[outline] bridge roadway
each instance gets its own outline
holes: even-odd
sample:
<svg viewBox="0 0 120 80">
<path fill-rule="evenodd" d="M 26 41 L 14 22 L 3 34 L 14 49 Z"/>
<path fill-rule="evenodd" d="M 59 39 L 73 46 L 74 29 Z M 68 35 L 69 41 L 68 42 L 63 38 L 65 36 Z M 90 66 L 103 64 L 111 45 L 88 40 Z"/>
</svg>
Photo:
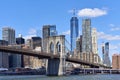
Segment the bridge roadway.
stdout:
<svg viewBox="0 0 120 80">
<path fill-rule="evenodd" d="M 42 58 L 48 59 L 52 58 L 57 59 L 59 59 L 59 55 L 58 54 L 54 55 L 50 53 L 42 52 L 38 51 L 40 52 L 28 49 L 24 49 L 20 48 L 22 49 L 18 48 L 14 48 L 16 47 L 12 48 L 12 47 L 0 46 L 0 52 L 5 52 L 15 54 L 19 54 L 26 55 L 30 56 L 37 57 L 40 59 L 44 59 Z M 80 64 L 87 65 L 88 65 L 94 68 L 104 67 L 105 68 L 112 68 L 110 67 L 99 64 L 87 62 L 82 60 L 70 57 L 67 57 L 66 55 L 66 61 Z"/>
</svg>

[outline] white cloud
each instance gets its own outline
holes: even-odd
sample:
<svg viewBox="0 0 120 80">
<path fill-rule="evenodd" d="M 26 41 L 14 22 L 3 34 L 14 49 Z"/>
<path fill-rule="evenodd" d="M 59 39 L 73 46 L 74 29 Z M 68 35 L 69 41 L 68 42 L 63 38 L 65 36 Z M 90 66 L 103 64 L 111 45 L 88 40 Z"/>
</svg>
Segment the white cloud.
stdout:
<svg viewBox="0 0 120 80">
<path fill-rule="evenodd" d="M 107 14 L 107 10 L 105 9 L 93 8 L 94 9 L 88 8 L 84 8 L 86 9 L 82 9 L 78 11 L 78 16 L 83 17 L 97 17 L 102 16 Z"/>
<path fill-rule="evenodd" d="M 26 39 L 24 40 L 31 39 L 31 37 L 34 37 L 38 35 L 35 34 L 33 35 L 27 35 L 22 38 Z"/>
<path fill-rule="evenodd" d="M 37 30 L 33 28 L 31 28 L 28 33 L 28 34 L 32 35 L 37 33 Z"/>
<path fill-rule="evenodd" d="M 110 44 L 110 50 L 115 50 L 119 49 L 120 45 L 116 45 Z"/>
<path fill-rule="evenodd" d="M 33 37 L 37 36 L 37 30 L 33 28 L 30 28 L 27 35 L 22 38 L 26 39 L 24 40 L 31 39 L 31 37 Z"/>
<path fill-rule="evenodd" d="M 111 31 L 119 31 L 120 29 L 119 27 L 114 27 L 109 30 Z"/>
<path fill-rule="evenodd" d="M 70 30 L 69 30 L 65 32 L 62 32 L 63 35 L 70 35 Z"/>
<path fill-rule="evenodd" d="M 98 38 L 99 39 L 112 40 L 120 40 L 120 35 L 114 35 L 106 34 L 103 32 L 97 32 Z"/>
<path fill-rule="evenodd" d="M 115 27 L 115 25 L 113 24 L 108 25 L 111 27 Z"/>
<path fill-rule="evenodd" d="M 120 29 L 120 27 L 116 27 L 116 25 L 112 24 L 108 25 L 111 27 L 110 31 L 119 31 Z"/>
</svg>

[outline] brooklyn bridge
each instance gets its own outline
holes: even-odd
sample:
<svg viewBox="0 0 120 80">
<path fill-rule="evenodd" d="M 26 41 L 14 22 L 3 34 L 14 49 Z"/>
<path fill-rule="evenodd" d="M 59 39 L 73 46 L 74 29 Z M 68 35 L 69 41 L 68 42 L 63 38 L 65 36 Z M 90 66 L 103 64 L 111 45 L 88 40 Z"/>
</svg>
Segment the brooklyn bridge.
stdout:
<svg viewBox="0 0 120 80">
<path fill-rule="evenodd" d="M 71 56 L 70 57 L 69 52 L 66 52 L 65 37 L 64 35 L 59 35 L 61 36 L 54 36 L 47 38 L 47 43 L 46 41 L 47 45 L 46 48 L 46 52 L 42 51 L 36 51 L 28 49 L 18 48 L 17 48 L 10 46 L 0 46 L 0 51 L 2 52 L 16 54 L 26 55 L 36 57 L 39 59 L 46 59 L 48 60 L 47 65 L 47 75 L 62 75 L 66 74 L 63 72 L 65 72 L 66 62 L 70 62 L 83 65 L 89 66 L 91 68 L 111 68 L 111 67 L 103 65 L 103 64 L 96 63 L 85 60 L 80 58 L 80 57 Z"/>
</svg>

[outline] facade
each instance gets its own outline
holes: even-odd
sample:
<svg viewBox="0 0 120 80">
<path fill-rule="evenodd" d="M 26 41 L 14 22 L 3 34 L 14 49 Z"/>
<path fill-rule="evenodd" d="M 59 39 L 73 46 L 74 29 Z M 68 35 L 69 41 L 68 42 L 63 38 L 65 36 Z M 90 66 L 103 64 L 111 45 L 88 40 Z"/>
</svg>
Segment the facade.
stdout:
<svg viewBox="0 0 120 80">
<path fill-rule="evenodd" d="M 103 64 L 105 57 L 104 59 L 105 53 L 105 46 L 103 42 L 102 44 L 102 62 Z"/>
<path fill-rule="evenodd" d="M 82 22 L 82 52 L 92 52 L 92 42 L 91 29 L 91 20 L 89 19 L 83 19 Z"/>
<path fill-rule="evenodd" d="M 94 63 L 98 63 L 99 61 L 98 49 L 97 40 L 97 32 L 96 28 L 92 28 L 92 34 L 91 32 L 92 40 L 92 51 L 94 55 Z"/>
<path fill-rule="evenodd" d="M 82 35 L 80 35 L 80 38 L 77 38 L 76 43 L 76 49 L 78 52 L 82 52 Z"/>
<path fill-rule="evenodd" d="M 20 37 L 16 38 L 16 44 L 25 44 L 25 40 L 26 39 L 22 38 L 22 36 L 18 36 Z"/>
<path fill-rule="evenodd" d="M 43 38 L 46 38 L 50 36 L 56 36 L 57 35 L 56 26 L 57 25 L 44 25 L 42 30 L 43 36 Z"/>
<path fill-rule="evenodd" d="M 15 43 L 15 30 L 9 27 L 6 27 L 2 28 L 2 39 L 6 41 L 8 41 L 8 45 L 16 44 Z"/>
<path fill-rule="evenodd" d="M 120 69 L 120 54 L 115 54 L 113 55 L 112 56 L 112 69 Z"/>
<path fill-rule="evenodd" d="M 106 66 L 111 66 L 111 64 L 109 56 L 109 42 L 106 42 L 105 44 L 104 55 L 103 60 L 103 64 L 108 65 Z"/>
<path fill-rule="evenodd" d="M 21 45 L 21 48 L 23 44 L 25 44 L 25 39 L 24 38 L 22 38 L 22 36 L 19 36 L 18 38 L 16 38 L 16 44 Z M 24 67 L 24 60 L 23 60 L 24 58 L 23 58 L 24 56 L 23 55 L 19 55 L 21 58 L 19 59 L 21 61 L 21 67 Z M 22 45 L 21 45 L 22 44 Z"/>
<path fill-rule="evenodd" d="M 71 48 L 71 52 L 73 52 L 76 48 L 76 42 L 78 35 L 79 37 L 79 32 L 78 19 L 77 17 L 73 16 L 70 21 L 70 36 Z"/>
<path fill-rule="evenodd" d="M 42 45 L 42 41 L 41 37 L 32 37 L 31 40 L 31 45 L 32 49 L 35 49 L 37 47 L 41 47 Z"/>
<path fill-rule="evenodd" d="M 8 58 L 9 60 L 8 55 L 8 54 L 3 52 L 0 52 L 0 68 L 9 68 L 9 63 Z M 7 46 L 8 44 L 8 42 L 4 40 L 0 40 L 0 46 Z"/>
<path fill-rule="evenodd" d="M 96 28 L 92 28 L 92 35 L 91 33 L 92 37 L 92 51 L 94 54 L 98 54 L 98 50 L 97 39 L 97 32 Z"/>
</svg>

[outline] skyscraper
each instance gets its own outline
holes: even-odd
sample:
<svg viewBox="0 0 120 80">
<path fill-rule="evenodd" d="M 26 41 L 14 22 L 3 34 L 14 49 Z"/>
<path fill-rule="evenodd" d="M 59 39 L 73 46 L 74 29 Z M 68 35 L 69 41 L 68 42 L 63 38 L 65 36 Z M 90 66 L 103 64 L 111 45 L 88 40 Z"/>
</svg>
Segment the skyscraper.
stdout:
<svg viewBox="0 0 120 80">
<path fill-rule="evenodd" d="M 92 51 L 94 55 L 94 62 L 97 63 L 98 63 L 99 59 L 98 51 L 97 38 L 97 32 L 96 28 L 92 28 L 92 34 L 91 32 L 92 40 Z"/>
<path fill-rule="evenodd" d="M 106 42 L 105 45 L 104 53 L 103 56 L 104 54 L 103 60 L 103 64 L 108 65 L 106 66 L 111 66 L 111 64 L 109 56 L 109 42 Z"/>
<path fill-rule="evenodd" d="M 106 66 L 111 66 L 111 64 L 109 56 L 109 42 L 106 42 L 105 44 L 105 48 L 104 45 L 102 46 L 103 58 L 103 64 L 108 65 Z"/>
<path fill-rule="evenodd" d="M 98 54 L 98 50 L 96 49 L 98 49 L 97 42 L 97 32 L 96 28 L 92 28 L 92 51 L 94 54 Z"/>
<path fill-rule="evenodd" d="M 42 31 L 43 34 L 43 38 L 46 38 L 50 36 L 54 36 L 57 35 L 56 26 L 57 25 L 44 25 Z"/>
<path fill-rule="evenodd" d="M 89 19 L 83 19 L 82 22 L 82 52 L 92 52 L 92 42 L 91 29 L 91 20 Z"/>
<path fill-rule="evenodd" d="M 2 39 L 6 41 L 8 41 L 8 45 L 15 44 L 15 30 L 9 27 L 5 27 L 3 28 L 2 29 Z"/>
<path fill-rule="evenodd" d="M 71 47 L 71 52 L 73 52 L 76 48 L 76 42 L 77 38 L 79 35 L 79 30 L 78 23 L 78 19 L 75 15 L 75 12 L 74 15 L 71 19 L 70 22 L 70 33 Z"/>
</svg>

